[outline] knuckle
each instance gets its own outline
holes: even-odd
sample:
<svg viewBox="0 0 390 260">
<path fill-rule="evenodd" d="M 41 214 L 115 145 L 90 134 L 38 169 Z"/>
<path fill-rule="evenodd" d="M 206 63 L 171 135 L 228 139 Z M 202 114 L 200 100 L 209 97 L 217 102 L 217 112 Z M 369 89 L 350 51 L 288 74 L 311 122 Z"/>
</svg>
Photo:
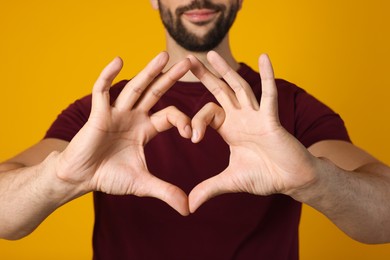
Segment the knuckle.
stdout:
<svg viewBox="0 0 390 260">
<path fill-rule="evenodd" d="M 223 77 L 227 77 L 231 75 L 234 75 L 234 72 L 232 68 L 228 67 L 226 68 L 222 71 L 221 72 L 221 76 Z"/>
<path fill-rule="evenodd" d="M 211 93 L 215 96 L 221 93 L 223 89 L 222 88 L 219 84 L 218 86 L 215 86 L 212 90 L 211 88 Z"/>
<path fill-rule="evenodd" d="M 207 111 L 216 111 L 221 109 L 221 107 L 215 103 L 214 102 L 211 102 L 207 103 L 204 107 L 204 109 Z"/>
<path fill-rule="evenodd" d="M 130 89 L 135 93 L 139 95 L 143 93 L 144 89 L 141 87 L 139 87 L 135 86 Z"/>
<path fill-rule="evenodd" d="M 157 75 L 156 72 L 148 70 L 147 70 L 143 73 L 145 73 L 145 76 L 148 81 L 151 81 L 155 79 Z"/>
<path fill-rule="evenodd" d="M 169 71 L 166 75 L 166 78 L 169 83 L 173 83 L 177 81 L 178 79 L 178 77 L 173 75 L 172 71 L 170 74 Z"/>
<path fill-rule="evenodd" d="M 153 89 L 152 92 L 153 96 L 155 96 L 157 98 L 161 98 L 163 95 L 164 93 L 165 92 L 160 89 Z"/>
<path fill-rule="evenodd" d="M 210 107 L 216 109 L 214 108 L 219 108 L 219 106 L 215 103 L 213 102 L 209 102 L 208 104 Z"/>
<path fill-rule="evenodd" d="M 162 197 L 164 201 L 169 201 L 173 198 L 175 197 L 175 196 L 179 191 L 178 187 L 176 187 L 172 185 L 167 185 L 163 191 Z"/>
<path fill-rule="evenodd" d="M 171 105 L 167 107 L 164 109 L 164 110 L 166 114 L 175 114 L 179 112 L 179 111 L 175 106 Z"/>
</svg>

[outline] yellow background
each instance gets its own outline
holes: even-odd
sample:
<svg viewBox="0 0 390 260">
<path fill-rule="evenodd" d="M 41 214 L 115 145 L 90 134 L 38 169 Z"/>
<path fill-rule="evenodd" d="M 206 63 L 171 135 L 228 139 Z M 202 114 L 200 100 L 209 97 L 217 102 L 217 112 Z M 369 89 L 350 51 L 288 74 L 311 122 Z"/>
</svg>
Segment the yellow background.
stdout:
<svg viewBox="0 0 390 260">
<path fill-rule="evenodd" d="M 105 64 L 118 54 L 125 60 L 125 68 L 118 78 L 129 78 L 139 71 L 155 54 L 164 48 L 163 31 L 157 12 L 152 10 L 147 0 L 138 1 L 122 0 L 101 1 L 83 0 L 51 1 L 47 0 L 23 1 L 3 1 L 0 5 L 0 160 L 4 160 L 39 140 L 59 112 L 75 99 L 89 93 L 94 81 Z M 353 141 L 385 162 L 390 164 L 389 140 L 388 136 L 390 128 L 389 111 L 390 85 L 388 81 L 390 53 L 390 20 L 389 16 L 390 2 L 385 0 L 346 1 L 278 0 L 270 1 L 246 0 L 231 33 L 231 42 L 236 58 L 256 68 L 258 55 L 266 51 L 272 59 L 277 76 L 285 78 L 304 88 L 341 114 L 346 123 Z M 90 259 L 92 254 L 91 247 L 91 235 L 93 223 L 92 197 L 88 195 L 64 206 L 53 214 L 30 236 L 18 241 L 0 241 L 0 259 Z M 363 245 L 348 238 L 323 216 L 310 208 L 304 207 L 300 235 L 301 259 L 390 259 L 390 245 Z"/>
</svg>

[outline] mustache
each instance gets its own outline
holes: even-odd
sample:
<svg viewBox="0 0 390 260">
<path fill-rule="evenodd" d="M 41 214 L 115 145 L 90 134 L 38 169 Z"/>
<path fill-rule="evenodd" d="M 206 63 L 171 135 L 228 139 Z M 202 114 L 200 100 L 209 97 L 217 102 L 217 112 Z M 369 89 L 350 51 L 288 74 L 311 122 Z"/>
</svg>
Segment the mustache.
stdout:
<svg viewBox="0 0 390 260">
<path fill-rule="evenodd" d="M 216 11 L 223 11 L 227 8 L 223 5 L 221 4 L 215 4 L 211 2 L 208 0 L 195 0 L 190 3 L 190 4 L 183 6 L 177 8 L 175 12 L 176 15 L 179 16 L 181 15 L 185 12 L 196 9 L 208 9 Z"/>
</svg>

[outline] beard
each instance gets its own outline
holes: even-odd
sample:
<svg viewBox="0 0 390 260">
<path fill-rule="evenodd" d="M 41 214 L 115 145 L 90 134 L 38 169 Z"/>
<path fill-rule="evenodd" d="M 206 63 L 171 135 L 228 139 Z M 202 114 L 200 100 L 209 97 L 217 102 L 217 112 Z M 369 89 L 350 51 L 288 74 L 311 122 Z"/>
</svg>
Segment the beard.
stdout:
<svg viewBox="0 0 390 260">
<path fill-rule="evenodd" d="M 182 47 L 188 51 L 197 52 L 205 52 L 213 49 L 219 45 L 226 36 L 236 17 L 239 7 L 238 1 L 227 10 L 226 6 L 221 4 L 214 4 L 209 1 L 211 0 L 194 0 L 188 5 L 177 8 L 174 14 L 159 1 L 160 16 L 163 23 L 170 36 Z M 220 13 L 212 28 L 203 36 L 199 36 L 189 31 L 184 25 L 180 17 L 184 14 L 184 12 L 196 9 L 201 9 L 206 8 Z M 196 23 L 199 27 L 207 23 Z"/>
</svg>

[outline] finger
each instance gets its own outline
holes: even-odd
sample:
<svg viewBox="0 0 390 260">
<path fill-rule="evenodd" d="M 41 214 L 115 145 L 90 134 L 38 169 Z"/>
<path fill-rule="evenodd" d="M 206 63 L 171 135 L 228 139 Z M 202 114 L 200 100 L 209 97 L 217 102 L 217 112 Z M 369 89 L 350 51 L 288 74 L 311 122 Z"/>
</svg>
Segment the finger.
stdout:
<svg viewBox="0 0 390 260">
<path fill-rule="evenodd" d="M 266 54 L 262 54 L 259 59 L 259 67 L 262 86 L 262 93 L 260 105 L 262 110 L 266 111 L 271 117 L 278 120 L 278 96 L 276 84 L 275 82 L 273 69 L 269 58 Z"/>
<path fill-rule="evenodd" d="M 157 102 L 166 91 L 175 83 L 189 71 L 191 64 L 189 59 L 184 59 L 171 67 L 168 71 L 157 78 L 148 88 L 137 104 L 136 107 L 141 109 L 145 111 L 149 111 Z"/>
<path fill-rule="evenodd" d="M 135 195 L 143 197 L 153 197 L 162 200 L 182 215 L 185 216 L 189 215 L 188 197 L 183 190 L 150 174 L 147 174 L 143 183 L 143 186 L 140 187 L 140 193 Z"/>
<path fill-rule="evenodd" d="M 155 128 L 158 132 L 162 132 L 167 130 L 174 126 L 177 128 L 181 136 L 185 138 L 191 138 L 192 134 L 190 123 L 190 118 L 182 112 L 175 107 L 174 106 L 170 106 L 151 115 L 151 121 Z"/>
<path fill-rule="evenodd" d="M 223 109 L 219 106 L 211 102 L 202 107 L 192 119 L 191 123 L 192 127 L 192 137 L 191 139 L 193 143 L 198 143 L 203 139 L 207 126 L 209 125 L 215 129 L 218 129 L 223 123 L 225 119 L 225 113 Z"/>
<path fill-rule="evenodd" d="M 234 70 L 230 67 L 227 63 L 218 53 L 214 51 L 210 51 L 207 56 L 208 60 L 215 70 L 221 75 L 236 94 L 238 100 L 241 106 L 248 106 L 256 109 L 260 108 L 258 102 L 251 88 L 247 82 Z"/>
<path fill-rule="evenodd" d="M 196 186 L 194 188 L 190 193 L 188 197 L 189 201 L 189 209 L 192 214 L 204 203 L 212 198 L 222 194 L 236 192 L 233 188 L 233 184 L 230 184 L 230 179 L 226 177 L 224 171 L 220 174 L 212 177 L 202 182 Z"/>
<path fill-rule="evenodd" d="M 166 52 L 162 52 L 149 62 L 145 68 L 131 80 L 128 82 L 116 100 L 114 106 L 121 110 L 130 110 L 134 105 L 143 93 L 144 91 L 155 78 L 161 73 L 168 61 L 169 57 Z"/>
<path fill-rule="evenodd" d="M 214 96 L 222 106 L 223 108 L 228 109 L 231 107 L 238 107 L 239 105 L 233 91 L 227 86 L 225 82 L 218 78 L 211 72 L 193 55 L 189 55 L 188 57 L 191 61 L 191 71 L 205 86 Z"/>
<path fill-rule="evenodd" d="M 118 75 L 123 66 L 123 61 L 118 57 L 117 57 L 107 65 L 103 70 L 94 85 L 92 93 L 92 111 L 94 111 L 98 108 L 103 109 L 107 109 L 110 105 L 109 90 L 115 77 Z"/>
</svg>

